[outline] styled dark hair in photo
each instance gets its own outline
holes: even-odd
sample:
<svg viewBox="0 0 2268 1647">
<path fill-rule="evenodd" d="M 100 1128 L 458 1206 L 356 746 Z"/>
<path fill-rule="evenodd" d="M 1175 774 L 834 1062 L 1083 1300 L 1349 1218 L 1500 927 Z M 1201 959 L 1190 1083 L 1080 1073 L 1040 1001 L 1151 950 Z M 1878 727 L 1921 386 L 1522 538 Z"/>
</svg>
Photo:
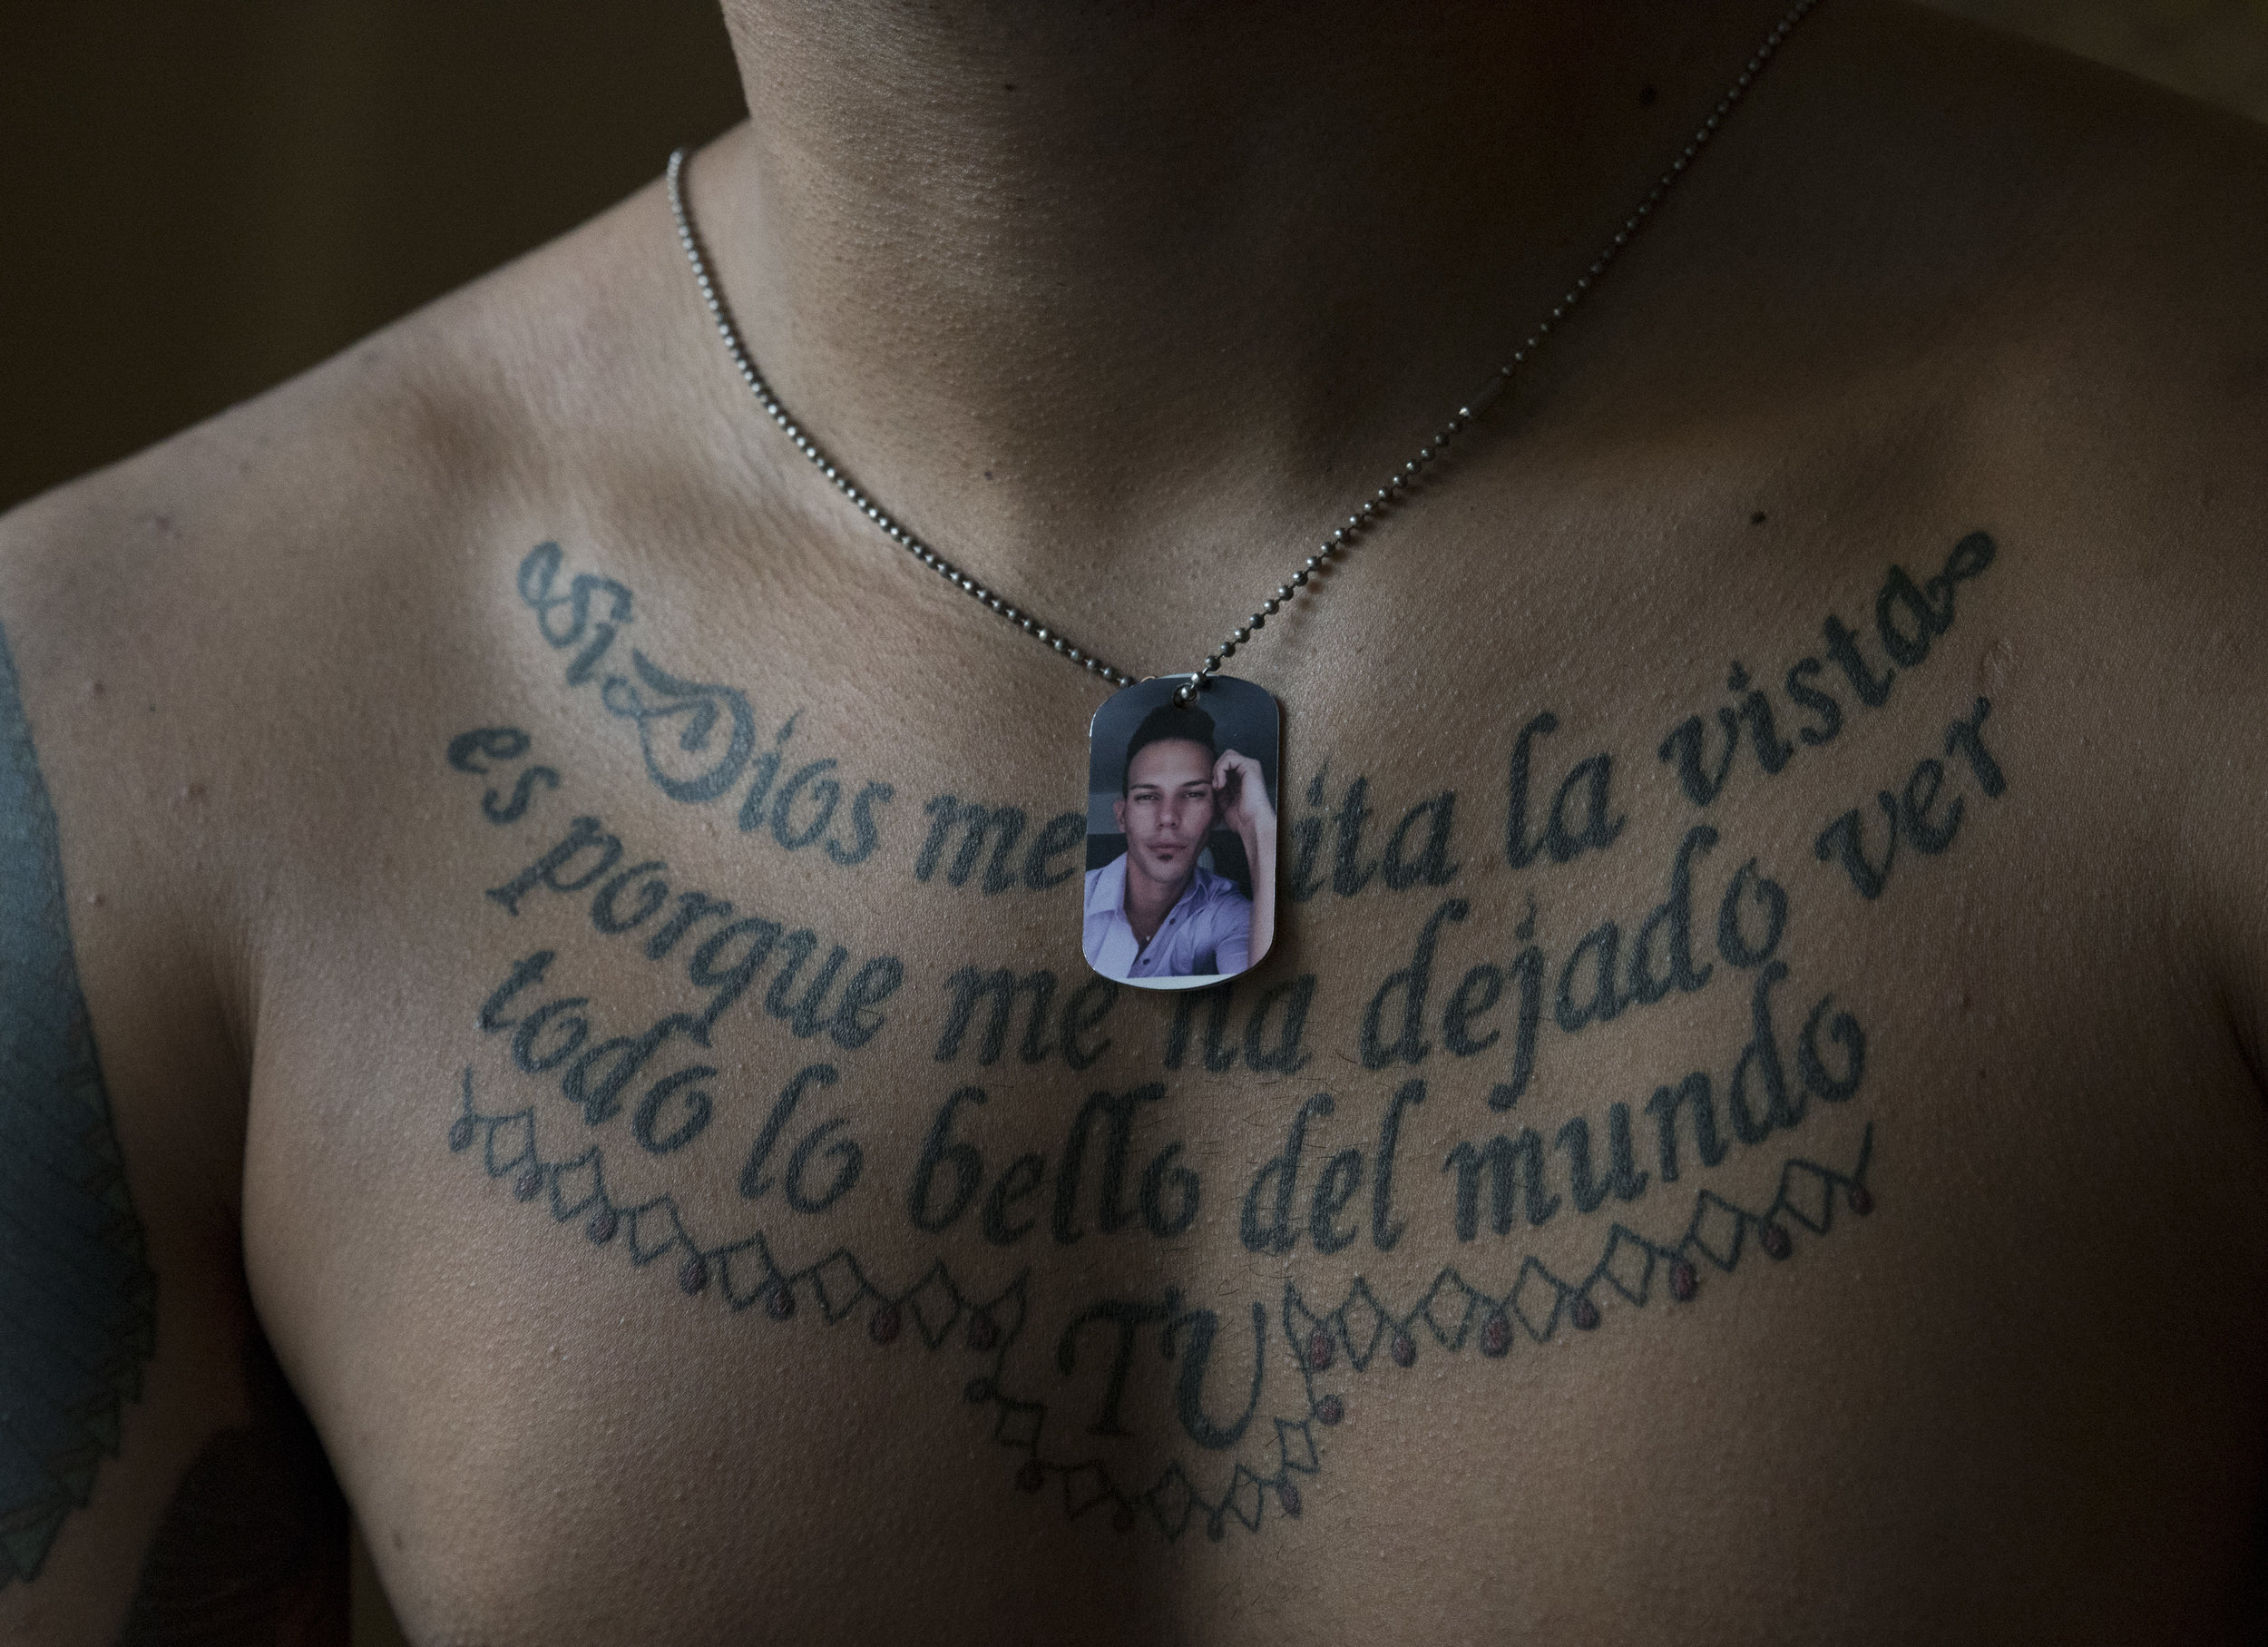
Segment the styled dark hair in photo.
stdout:
<svg viewBox="0 0 2268 1647">
<path fill-rule="evenodd" d="M 1217 755 L 1215 721 L 1206 711 L 1194 707 L 1181 707 L 1169 700 L 1151 711 L 1137 727 L 1129 740 L 1122 767 L 1120 794 L 1127 793 L 1127 778 L 1133 760 L 1145 748 L 1158 741 L 1187 740 L 1200 743 Z"/>
</svg>

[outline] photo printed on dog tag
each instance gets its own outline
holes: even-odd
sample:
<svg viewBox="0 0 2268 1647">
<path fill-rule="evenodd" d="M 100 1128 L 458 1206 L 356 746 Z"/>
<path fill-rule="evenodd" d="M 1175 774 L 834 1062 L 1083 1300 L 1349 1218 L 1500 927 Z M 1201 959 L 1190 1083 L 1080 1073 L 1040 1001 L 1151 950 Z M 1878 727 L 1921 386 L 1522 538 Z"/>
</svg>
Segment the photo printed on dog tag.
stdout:
<svg viewBox="0 0 2268 1647">
<path fill-rule="evenodd" d="M 1090 725 L 1082 949 L 1096 973 L 1144 988 L 1196 988 L 1237 976 L 1263 959 L 1273 939 L 1276 907 L 1281 711 L 1270 692 L 1246 681 L 1216 675 L 1185 708 L 1174 701 L 1188 676 L 1157 677 L 1119 691 L 1097 711 Z"/>
</svg>

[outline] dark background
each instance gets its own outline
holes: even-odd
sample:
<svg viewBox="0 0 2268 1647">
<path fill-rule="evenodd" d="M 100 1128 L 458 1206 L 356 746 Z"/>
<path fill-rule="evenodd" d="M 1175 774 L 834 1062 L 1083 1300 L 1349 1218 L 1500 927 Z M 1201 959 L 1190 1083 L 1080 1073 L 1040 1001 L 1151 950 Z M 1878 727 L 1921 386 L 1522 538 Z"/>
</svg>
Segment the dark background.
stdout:
<svg viewBox="0 0 2268 1647">
<path fill-rule="evenodd" d="M 373 328 L 588 217 L 658 174 L 670 148 L 709 137 L 742 117 L 741 97 L 714 0 L 555 0 L 540 6 L 481 0 L 0 0 L 0 508 L 135 450 L 317 362 Z M 1941 0 L 1947 9 L 2043 38 L 2256 117 L 2268 117 L 2268 0 Z M 357 1641 L 367 1647 L 399 1641 L 364 1562 L 357 1563 Z"/>
<path fill-rule="evenodd" d="M 389 319 L 576 223 L 657 174 L 672 146 L 702 140 L 741 118 L 742 102 L 714 0 L 552 0 L 542 7 L 480 0 L 0 0 L 0 508 L 131 452 L 311 365 Z M 2258 117 L 2268 117 L 2268 0 L 1941 0 L 1947 9 L 2023 31 Z"/>
<path fill-rule="evenodd" d="M 660 172 L 671 147 L 713 136 L 745 113 L 715 0 L 552 0 L 540 6 L 481 0 L 192 0 L 187 4 L 0 0 L 0 508 L 137 449 L 301 370 L 382 324 L 575 224 Z"/>
</svg>

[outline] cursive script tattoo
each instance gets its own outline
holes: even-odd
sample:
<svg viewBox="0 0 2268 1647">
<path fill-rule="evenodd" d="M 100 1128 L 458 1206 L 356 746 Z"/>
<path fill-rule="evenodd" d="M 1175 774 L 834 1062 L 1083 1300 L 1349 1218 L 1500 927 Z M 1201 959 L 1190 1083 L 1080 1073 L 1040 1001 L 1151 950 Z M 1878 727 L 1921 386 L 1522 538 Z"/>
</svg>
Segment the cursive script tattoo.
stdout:
<svg viewBox="0 0 2268 1647">
<path fill-rule="evenodd" d="M 1517 1377 L 1517 1350 L 1701 1304 L 1714 1279 L 1783 1266 L 1877 1204 L 1874 1097 L 1884 1055 L 1868 977 L 1842 947 L 1799 947 L 1806 907 L 1835 898 L 1873 907 L 1907 854 L 1952 866 L 2012 783 L 2000 722 L 1984 697 L 1933 702 L 1928 668 L 2000 550 L 1974 531 L 1919 577 L 1895 564 L 1874 583 L 1865 635 L 1829 613 L 1819 646 L 1765 683 L 1735 661 L 1725 703 L 1687 716 L 1642 751 L 1568 735 L 1580 705 L 1540 706 L 1504 722 L 1481 791 L 1432 785 L 1397 793 L 1338 754 L 1293 785 L 1283 883 L 1294 904 L 1366 900 L 1365 970 L 1267 975 L 1151 1003 L 1097 976 L 1067 977 L 982 936 L 920 973 L 744 887 L 694 886 L 593 798 L 618 775 L 576 773 L 503 721 L 466 730 L 439 752 L 487 825 L 512 832 L 518 868 L 475 887 L 498 940 L 445 1118 L 447 1148 L 508 1194 L 637 1269 L 668 1275 L 685 1306 L 750 1314 L 758 1331 L 861 1328 L 879 1352 L 908 1346 L 942 1365 L 1002 1456 L 1007 1481 L 1123 1531 L 1215 1538 L 1301 1516 L 1362 1382 L 1452 1357 Z M 544 644 L 565 655 L 564 685 L 636 730 L 638 778 L 679 806 L 713 807 L 777 850 L 898 876 L 940 898 L 1049 892 L 1077 873 L 1083 818 L 963 789 L 892 812 L 903 786 L 797 743 L 798 721 L 627 644 L 636 593 L 545 543 L 523 560 L 517 584 Z M 1815 824 L 1794 867 L 1749 844 L 1729 790 L 1777 779 L 1809 750 L 1937 716 L 1922 750 L 1889 750 L 1874 799 Z M 1648 1036 L 1620 1090 L 1598 1084 L 1590 1049 Z M 1578 890 L 1600 860 L 1616 868 L 1614 900 Z M 1239 1128 L 1226 1131 L 1207 1101 L 1233 1091 Z M 895 1052 L 894 1082 L 868 1073 L 877 1048 Z M 620 1004 L 660 988 L 664 1010 Z"/>
</svg>

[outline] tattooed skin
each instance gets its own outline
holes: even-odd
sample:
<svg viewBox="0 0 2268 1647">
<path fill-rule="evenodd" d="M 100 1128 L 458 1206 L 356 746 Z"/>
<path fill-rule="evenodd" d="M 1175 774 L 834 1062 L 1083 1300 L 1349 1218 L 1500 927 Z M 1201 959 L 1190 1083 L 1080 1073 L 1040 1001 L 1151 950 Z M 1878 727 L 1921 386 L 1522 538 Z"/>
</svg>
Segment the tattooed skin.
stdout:
<svg viewBox="0 0 2268 1647">
<path fill-rule="evenodd" d="M 137 1397 L 153 1346 L 154 1289 L 111 1117 L 109 1101 L 73 961 L 55 821 L 34 753 L 5 640 L 0 636 L 0 1588 L 37 1576 L 70 1512 L 88 1503 L 102 1460 L 118 1453 L 122 1407 Z"/>
<path fill-rule="evenodd" d="M 347 1510 L 318 1440 L 263 1340 L 254 1338 L 243 1348 L 244 1375 L 250 1409 L 248 1422 L 220 1429 L 206 1439 L 178 1485 L 144 1555 L 116 1647 L 174 1647 L 183 1643 L 327 1642 L 345 1640 L 335 1629 L 346 1595 Z"/>
<path fill-rule="evenodd" d="M 1474 423 L 1375 497 L 1383 465 L 1585 253 L 1594 211 L 1681 144 L 1772 22 L 1737 8 L 1445 8 L 1417 25 L 1368 9 L 883 7 L 861 15 L 731 3 L 754 117 L 691 167 L 718 299 L 804 424 L 750 400 L 655 188 L 299 380 L 0 523 L 0 601 L 25 701 L 1 718 L 0 1273 L 0 1632 L 313 1634 L 335 1587 L 337 1500 L 249 1333 L 289 1376 L 411 1640 L 456 1642 L 1716 1642 L 2242 1639 L 2268 1463 L 2268 1140 L 2261 441 L 2268 345 L 2256 137 L 1916 9 L 1837 0 L 1597 289 Z M 967 597 L 973 579 L 1134 670 L 1175 669 L 1349 507 L 1366 519 L 1228 660 L 1277 701 L 1273 943 L 1225 986 L 1147 991 L 1085 966 L 1082 916 L 1116 799 L 1090 770 L 1102 682 Z M 949 584 L 865 513 L 867 484 L 965 570 Z"/>
<path fill-rule="evenodd" d="M 1705 1308 L 1716 1278 L 1791 1263 L 1897 1196 L 1876 1171 L 1875 1046 L 1863 977 L 1796 942 L 1808 905 L 1885 897 L 1900 877 L 1957 848 L 2012 785 L 1989 697 L 1941 689 L 1941 729 L 1873 802 L 1818 821 L 1812 861 L 1768 859 L 1712 820 L 1728 788 L 1768 780 L 1890 698 L 1931 691 L 1929 661 L 1997 560 L 1993 537 L 1975 531 L 1915 569 L 1887 567 L 1862 632 L 1834 614 L 1770 691 L 1735 662 L 1723 702 L 1686 716 L 1642 750 L 1558 749 L 1565 705 L 1538 710 L 1510 740 L 1496 818 L 1454 789 L 1380 810 L 1369 777 L 1315 765 L 1287 827 L 1286 896 L 1295 903 L 1388 894 L 1366 977 L 1252 979 L 1186 995 L 1138 1020 L 1112 981 L 1019 967 L 981 952 L 933 977 L 798 918 L 790 902 L 677 874 L 655 842 L 591 808 L 592 781 L 508 721 L 469 727 L 435 753 L 469 782 L 464 804 L 514 843 L 515 871 L 461 894 L 485 904 L 499 957 L 484 997 L 467 1002 L 462 1072 L 435 1106 L 435 1138 L 530 1212 L 755 1333 L 860 1333 L 876 1353 L 929 1357 L 997 1448 L 999 1482 L 1131 1534 L 1219 1540 L 1301 1516 L 1344 1421 L 1377 1382 L 1454 1362 L 1470 1377 L 1648 1315 Z M 544 542 L 520 563 L 515 589 L 534 633 L 562 660 L 555 687 L 631 728 L 646 781 L 669 802 L 723 819 L 756 852 L 948 887 L 978 900 L 1048 892 L 1075 873 L 1084 817 L 948 792 L 914 806 L 728 682 L 699 681 L 639 644 L 637 592 Z M 1531 874 L 1608 854 L 1653 859 L 1646 902 L 1586 908 L 1547 877 L 1500 924 L 1463 891 L 1487 853 Z M 1624 1093 L 1569 1093 L 1559 1073 L 1576 1045 L 1640 1033 L 1667 1005 L 1701 996 L 1718 1029 L 1709 1044 L 1667 1044 L 1648 1081 Z M 937 1078 L 913 1126 L 882 1123 L 860 1064 L 878 1048 L 924 1047 Z M 1203 1120 L 1209 1083 L 1252 1078 L 1274 1112 L 1266 1150 L 1239 1156 Z M 1624 792 L 1647 765 L 1671 779 L 1686 814 L 1666 839 L 1629 827 Z M 1036 1114 L 996 1077 L 1041 1071 L 1054 1097 Z M 787 1074 L 752 1091 L 736 1053 L 749 1043 Z M 657 1012 L 608 991 L 626 968 Z M 1344 1051 L 1317 1033 L 1325 1022 L 1352 1028 Z"/>
</svg>

